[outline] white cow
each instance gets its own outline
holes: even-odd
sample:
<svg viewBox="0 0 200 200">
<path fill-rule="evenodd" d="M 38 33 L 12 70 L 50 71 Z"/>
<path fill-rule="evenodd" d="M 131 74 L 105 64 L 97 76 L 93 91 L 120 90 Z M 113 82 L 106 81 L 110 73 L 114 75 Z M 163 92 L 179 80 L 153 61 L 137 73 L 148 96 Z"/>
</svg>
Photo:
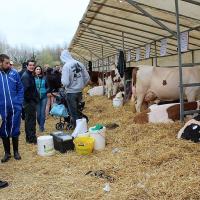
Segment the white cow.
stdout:
<svg viewBox="0 0 200 200">
<path fill-rule="evenodd" d="M 136 79 L 136 99 L 137 97 L 136 111 L 139 112 L 141 111 L 141 107 L 144 100 L 156 100 L 171 101 L 179 99 L 179 71 L 178 67 L 172 68 L 163 67 L 145 66 L 139 66 L 138 65 L 139 69 L 137 72 Z M 198 67 L 184 68 L 183 69 L 183 83 L 187 84 L 192 83 L 199 83 L 200 81 L 200 67 L 196 66 Z M 184 89 L 184 95 L 188 102 L 199 100 L 200 94 L 200 87 L 188 87 Z"/>
<path fill-rule="evenodd" d="M 115 66 L 114 64 L 110 66 L 110 72 L 105 72 L 105 83 L 106 83 L 105 85 L 106 93 L 108 97 L 109 98 L 110 98 L 116 95 L 120 87 L 121 89 L 124 85 L 124 79 L 120 77 L 120 75 L 116 66 L 116 64 Z"/>
</svg>

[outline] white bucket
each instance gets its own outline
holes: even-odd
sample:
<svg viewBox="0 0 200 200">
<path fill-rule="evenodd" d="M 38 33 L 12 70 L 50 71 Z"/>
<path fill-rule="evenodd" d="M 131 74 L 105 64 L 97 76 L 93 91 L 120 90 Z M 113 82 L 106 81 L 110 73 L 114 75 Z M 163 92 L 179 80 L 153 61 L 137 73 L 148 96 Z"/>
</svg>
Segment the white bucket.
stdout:
<svg viewBox="0 0 200 200">
<path fill-rule="evenodd" d="M 85 118 L 80 119 L 76 120 L 76 126 L 74 132 L 73 131 L 72 135 L 75 139 L 78 135 L 79 134 L 83 134 L 87 132 L 87 122 Z"/>
<path fill-rule="evenodd" d="M 54 149 L 53 138 L 52 136 L 41 136 L 37 138 L 38 154 L 38 155 L 43 156 L 49 156 L 54 155 L 55 151 Z"/>
<path fill-rule="evenodd" d="M 94 150 L 100 151 L 105 149 L 105 146 L 106 142 L 105 137 L 106 127 L 102 127 L 104 128 L 101 130 L 93 130 L 91 129 L 95 127 L 91 127 L 89 130 L 90 136 L 91 137 L 95 139 Z"/>
<path fill-rule="evenodd" d="M 114 98 L 113 101 L 113 106 L 116 107 L 121 107 L 123 104 L 123 98 Z"/>
</svg>

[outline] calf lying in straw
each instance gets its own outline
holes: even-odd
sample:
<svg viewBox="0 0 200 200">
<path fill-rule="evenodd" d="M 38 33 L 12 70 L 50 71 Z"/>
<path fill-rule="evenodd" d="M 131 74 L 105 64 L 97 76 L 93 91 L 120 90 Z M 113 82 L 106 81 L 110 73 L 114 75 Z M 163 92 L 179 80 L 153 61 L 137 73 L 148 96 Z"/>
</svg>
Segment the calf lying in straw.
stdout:
<svg viewBox="0 0 200 200">
<path fill-rule="evenodd" d="M 150 123 L 168 123 L 176 121 L 180 119 L 180 104 L 178 103 L 172 103 L 174 104 L 155 105 L 150 106 L 148 109 L 142 112 L 135 116 L 134 121 L 134 122 L 139 124 Z M 194 102 L 184 103 L 184 109 L 185 111 L 194 110 L 198 110 L 200 107 L 200 101 L 198 101 Z"/>
</svg>

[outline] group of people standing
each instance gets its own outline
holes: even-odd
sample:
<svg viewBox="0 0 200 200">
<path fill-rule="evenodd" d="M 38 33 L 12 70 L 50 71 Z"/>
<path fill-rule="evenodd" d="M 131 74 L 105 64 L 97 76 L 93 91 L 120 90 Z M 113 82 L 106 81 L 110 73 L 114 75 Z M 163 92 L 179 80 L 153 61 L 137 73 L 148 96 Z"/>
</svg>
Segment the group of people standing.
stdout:
<svg viewBox="0 0 200 200">
<path fill-rule="evenodd" d="M 2 120 L 2 124 L 0 130 L 0 135 L 2 138 L 5 154 L 1 162 L 7 162 L 11 158 L 10 147 L 10 141 L 9 137 L 12 136 L 12 140 L 14 153 L 14 158 L 20 161 L 21 157 L 18 151 L 18 137 L 20 133 L 20 127 L 21 117 L 25 120 L 25 124 L 26 142 L 35 144 L 37 143 L 36 130 L 36 120 L 38 123 L 40 132 L 43 132 L 45 128 L 46 110 L 47 103 L 48 99 L 47 95 L 48 89 L 47 81 L 41 66 L 35 66 L 35 60 L 28 60 L 25 68 L 25 62 L 22 71 L 18 73 L 14 68 L 10 66 L 10 61 L 8 55 L 0 54 L 0 73 L 1 77 L 0 86 L 0 97 L 0 112 Z"/>
<path fill-rule="evenodd" d="M 27 63 L 27 69 L 23 74 L 21 78 L 24 88 L 24 101 L 23 105 L 25 121 L 25 125 L 26 141 L 28 143 L 32 143 L 36 144 L 37 143 L 36 130 L 36 112 L 39 117 L 40 117 L 40 109 L 38 114 L 36 111 L 38 106 L 39 108 L 41 100 L 40 98 L 41 88 L 42 86 L 45 92 L 46 87 L 45 86 L 45 81 L 42 76 L 41 69 L 40 67 L 35 67 L 35 61 L 31 60 L 30 59 Z M 43 128 L 44 124 L 42 126 L 41 121 L 38 121 L 38 122 L 40 129 Z M 44 100 L 46 98 L 46 94 L 44 92 L 43 96 Z M 39 84 L 40 84 L 39 88 L 37 88 L 38 83 Z"/>
<path fill-rule="evenodd" d="M 18 149 L 20 131 L 21 117 L 25 120 L 25 126 L 26 142 L 32 144 L 37 144 L 36 127 L 36 120 L 38 123 L 39 129 L 42 133 L 45 128 L 45 120 L 50 110 L 52 103 L 54 103 L 54 94 L 56 91 L 49 88 L 48 81 L 45 74 L 50 73 L 55 70 L 59 73 L 61 72 L 57 67 L 54 69 L 50 68 L 44 70 L 41 66 L 36 66 L 35 60 L 29 60 L 23 64 L 23 69 L 19 72 L 11 65 L 9 56 L 0 53 L 0 115 L 1 119 L 0 128 L 0 136 L 2 139 L 5 154 L 1 161 L 2 163 L 6 162 L 11 158 L 10 143 L 10 137 L 12 140 L 14 157 L 17 161 L 21 159 Z M 61 60 L 64 65 L 61 76 L 62 85 L 66 91 L 66 97 L 69 113 L 72 119 L 75 128 L 76 124 L 76 120 L 83 117 L 79 110 L 79 104 L 82 98 L 82 90 L 90 80 L 89 74 L 84 66 L 79 62 L 73 59 L 68 51 L 64 50 L 61 54 Z M 0 188 L 7 186 L 7 182 L 0 181 Z"/>
</svg>

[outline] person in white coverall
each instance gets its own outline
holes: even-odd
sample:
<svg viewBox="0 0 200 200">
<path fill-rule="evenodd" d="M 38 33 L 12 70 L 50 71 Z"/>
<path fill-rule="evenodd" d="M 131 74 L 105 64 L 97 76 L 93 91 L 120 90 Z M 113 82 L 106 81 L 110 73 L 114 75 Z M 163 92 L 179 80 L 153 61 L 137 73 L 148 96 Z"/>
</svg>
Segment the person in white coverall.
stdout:
<svg viewBox="0 0 200 200">
<path fill-rule="evenodd" d="M 62 69 L 62 74 L 61 81 L 66 90 L 67 95 L 66 98 L 69 112 L 72 118 L 74 128 L 76 125 L 76 120 L 81 119 L 83 116 L 79 108 L 79 103 L 81 102 L 82 98 L 82 91 L 83 89 L 87 84 L 90 80 L 90 77 L 84 65 L 78 61 L 72 58 L 72 57 L 68 51 L 69 50 L 63 50 L 61 54 L 60 58 L 64 65 Z"/>
</svg>

